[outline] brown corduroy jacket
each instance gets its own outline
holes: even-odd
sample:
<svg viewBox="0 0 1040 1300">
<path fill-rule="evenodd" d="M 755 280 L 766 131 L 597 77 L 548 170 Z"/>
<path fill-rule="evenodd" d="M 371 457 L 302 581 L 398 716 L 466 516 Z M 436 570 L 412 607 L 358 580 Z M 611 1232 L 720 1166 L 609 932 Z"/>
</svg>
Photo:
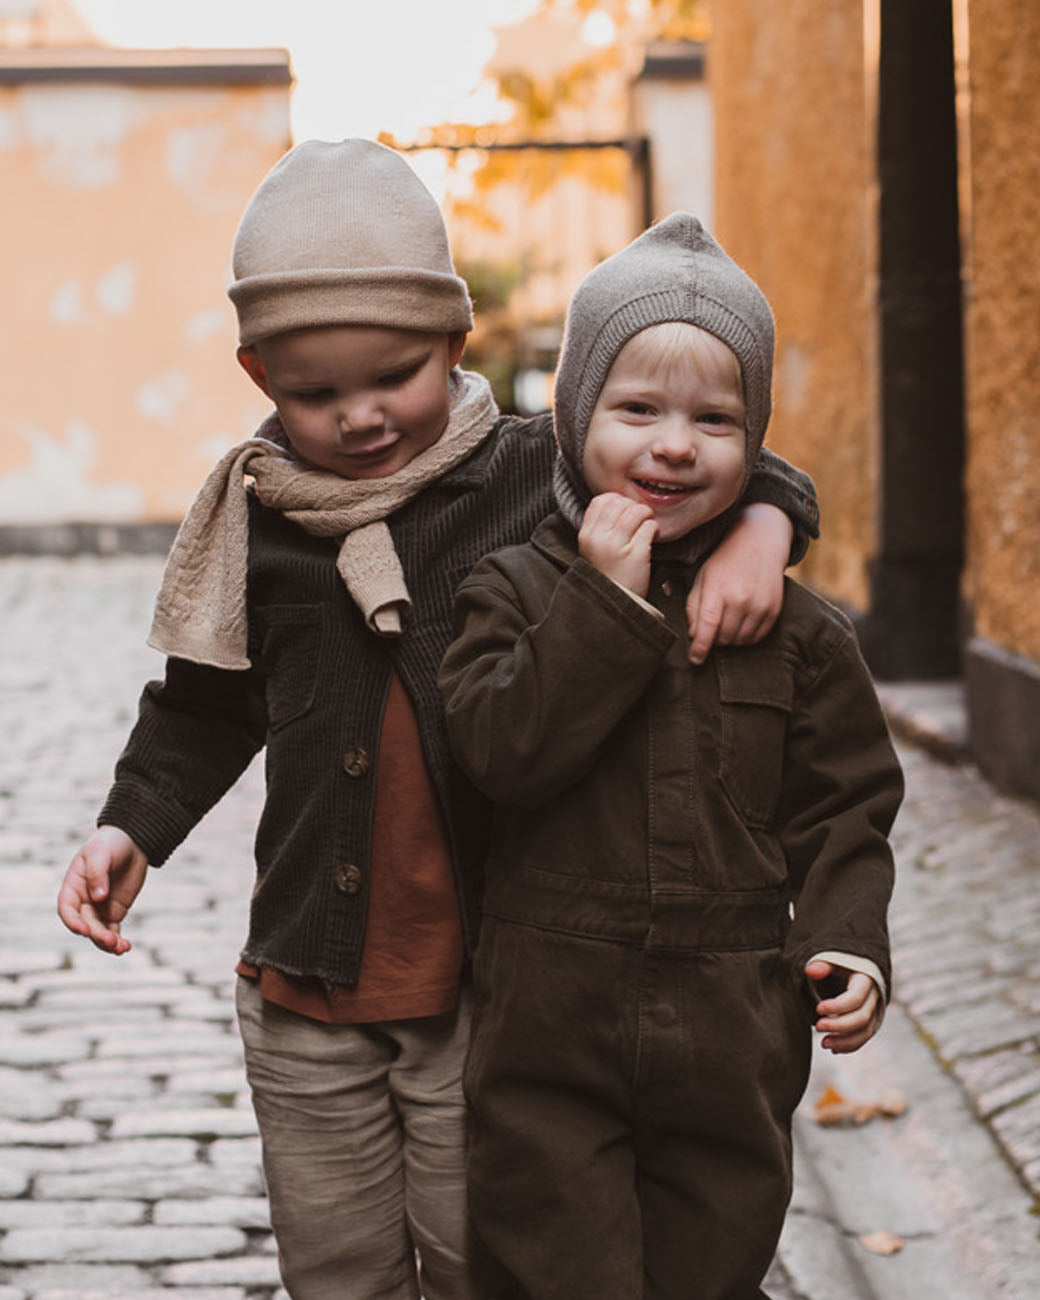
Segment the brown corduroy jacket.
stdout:
<svg viewBox="0 0 1040 1300">
<path fill-rule="evenodd" d="M 717 647 L 702 668 L 690 667 L 683 607 L 691 573 L 669 563 L 655 566 L 648 599 L 663 615 L 659 618 L 577 555 L 574 530 L 557 514 L 540 526 L 531 543 L 485 559 L 458 591 L 455 640 L 439 675 L 452 747 L 462 768 L 497 805 L 486 875 L 485 914 L 561 932 L 681 951 L 782 947 L 798 994 L 808 994 L 802 973 L 806 960 L 826 950 L 868 957 L 890 981 L 886 910 L 894 878 L 887 836 L 903 793 L 902 775 L 871 680 L 846 617 L 806 589 L 788 579 L 783 612 L 770 634 L 755 647 Z"/>
</svg>

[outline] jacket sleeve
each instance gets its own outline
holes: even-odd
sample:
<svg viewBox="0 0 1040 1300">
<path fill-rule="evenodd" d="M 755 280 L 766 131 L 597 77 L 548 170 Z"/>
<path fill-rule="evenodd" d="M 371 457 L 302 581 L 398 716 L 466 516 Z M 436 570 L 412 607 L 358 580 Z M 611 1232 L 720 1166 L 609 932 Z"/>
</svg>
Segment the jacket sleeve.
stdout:
<svg viewBox="0 0 1040 1300">
<path fill-rule="evenodd" d="M 164 682 L 149 682 L 141 697 L 138 720 L 117 763 L 114 782 L 97 822 L 121 827 L 144 850 L 153 865 L 161 865 L 196 824 L 237 780 L 266 739 L 266 713 L 262 688 L 255 670 L 231 671 L 168 658 Z"/>
<path fill-rule="evenodd" d="M 763 446 L 742 499 L 745 504 L 762 503 L 775 505 L 788 515 L 794 527 L 794 535 L 789 563 L 796 564 L 805 556 L 810 540 L 819 537 L 819 511 L 816 490 L 812 478 Z"/>
<path fill-rule="evenodd" d="M 903 777 L 872 682 L 851 632 L 846 632 L 805 690 L 798 694 L 789 727 L 779 831 L 794 892 L 794 916 L 786 947 L 795 980 L 800 981 L 805 963 L 820 951 L 841 951 L 868 958 L 878 966 L 890 991 L 891 967 L 886 916 L 894 878 L 893 856 L 887 838 L 903 795 Z"/>
<path fill-rule="evenodd" d="M 456 596 L 456 638 L 448 650 L 439 677 L 450 742 L 458 764 L 477 787 L 495 801 L 534 808 L 571 785 L 590 768 L 601 745 L 643 693 L 676 638 L 660 619 L 580 557 L 562 575 L 544 609 L 526 609 L 512 582 L 492 557 L 481 562 Z"/>
</svg>

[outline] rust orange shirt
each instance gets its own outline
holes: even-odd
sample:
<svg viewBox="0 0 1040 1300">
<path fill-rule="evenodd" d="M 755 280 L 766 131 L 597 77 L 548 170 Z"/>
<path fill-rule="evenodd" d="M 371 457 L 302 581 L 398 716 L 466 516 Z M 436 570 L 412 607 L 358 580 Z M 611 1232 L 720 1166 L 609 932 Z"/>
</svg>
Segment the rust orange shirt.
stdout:
<svg viewBox="0 0 1040 1300">
<path fill-rule="evenodd" d="M 335 987 L 330 990 L 319 978 L 289 976 L 269 967 L 260 969 L 240 960 L 237 973 L 259 979 L 262 997 L 296 1013 L 329 1023 L 361 1023 L 417 1018 L 445 1013 L 455 1006 L 463 961 L 462 931 L 452 863 L 442 814 L 426 768 L 415 711 L 397 675 L 392 677 L 382 724 L 375 774 L 370 892 L 363 953 L 357 988 Z"/>
</svg>

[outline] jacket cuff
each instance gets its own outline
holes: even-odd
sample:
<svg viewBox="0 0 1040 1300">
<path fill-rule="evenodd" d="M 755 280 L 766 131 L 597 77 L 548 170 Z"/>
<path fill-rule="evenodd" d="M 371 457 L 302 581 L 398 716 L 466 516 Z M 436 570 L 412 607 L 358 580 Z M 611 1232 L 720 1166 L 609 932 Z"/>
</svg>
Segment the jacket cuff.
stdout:
<svg viewBox="0 0 1040 1300">
<path fill-rule="evenodd" d="M 772 505 L 783 511 L 791 520 L 794 532 L 788 565 L 797 564 L 807 552 L 810 540 L 819 538 L 819 508 L 814 485 L 809 476 L 788 466 L 774 454 L 768 458 L 768 469 L 763 467 L 761 458 L 745 489 L 741 504 L 761 503 Z"/>
<path fill-rule="evenodd" d="M 122 778 L 114 783 L 98 816 L 97 825 L 114 825 L 130 836 L 146 855 L 152 866 L 161 866 L 185 838 L 199 819 L 182 807 L 170 796 L 163 796 L 148 786 Z"/>
</svg>

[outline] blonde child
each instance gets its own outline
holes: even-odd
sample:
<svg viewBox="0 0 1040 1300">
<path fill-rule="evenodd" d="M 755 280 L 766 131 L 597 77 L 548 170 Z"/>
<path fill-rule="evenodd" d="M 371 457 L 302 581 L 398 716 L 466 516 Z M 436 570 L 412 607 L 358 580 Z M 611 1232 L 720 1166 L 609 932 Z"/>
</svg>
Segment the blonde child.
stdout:
<svg viewBox="0 0 1040 1300">
<path fill-rule="evenodd" d="M 775 1249 L 791 1188 L 790 1119 L 808 1076 L 811 1021 L 833 1052 L 855 1051 L 877 1030 L 890 978 L 885 914 L 893 876 L 887 836 L 903 786 L 873 687 L 846 619 L 807 590 L 789 582 L 779 620 L 759 645 L 718 648 L 700 668 L 689 664 L 684 604 L 692 579 L 722 539 L 759 456 L 769 412 L 774 323 L 766 299 L 693 217 L 676 213 L 589 274 L 571 302 L 555 389 L 557 511 L 524 544 L 484 560 L 457 593 L 457 630 L 440 675 L 449 732 L 459 763 L 496 805 L 475 974 L 477 1010 L 465 1085 L 471 1107 L 470 1206 L 475 1230 L 504 1271 L 515 1300 L 755 1300 Z M 819 999 L 814 984 L 835 981 L 836 995 Z"/>
</svg>

